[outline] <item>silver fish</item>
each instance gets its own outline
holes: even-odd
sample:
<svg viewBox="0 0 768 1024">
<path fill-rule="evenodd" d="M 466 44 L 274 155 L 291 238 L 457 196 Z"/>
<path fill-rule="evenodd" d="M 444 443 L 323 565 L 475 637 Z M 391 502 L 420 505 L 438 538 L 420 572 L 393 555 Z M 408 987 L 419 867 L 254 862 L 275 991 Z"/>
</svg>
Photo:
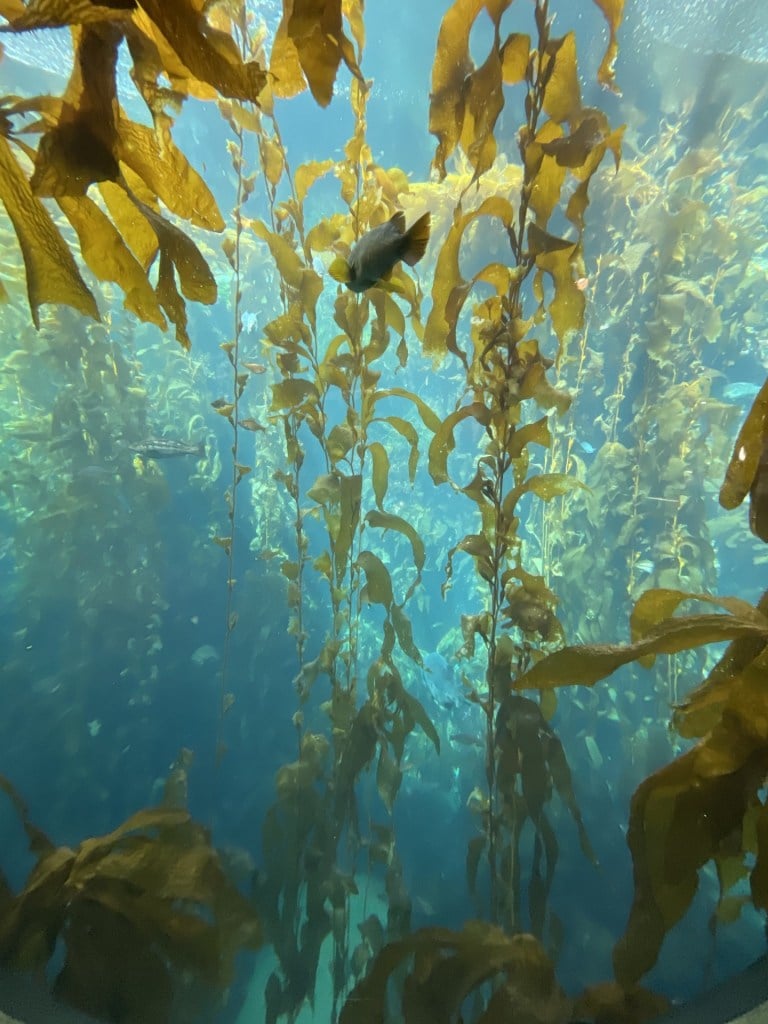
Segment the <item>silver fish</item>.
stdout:
<svg viewBox="0 0 768 1024">
<path fill-rule="evenodd" d="M 195 456 L 202 459 L 205 455 L 205 446 L 203 441 L 196 445 L 192 445 L 185 442 L 162 438 L 152 438 L 144 441 L 129 445 L 130 450 L 136 453 L 141 459 L 160 459 L 184 456 Z"/>
</svg>

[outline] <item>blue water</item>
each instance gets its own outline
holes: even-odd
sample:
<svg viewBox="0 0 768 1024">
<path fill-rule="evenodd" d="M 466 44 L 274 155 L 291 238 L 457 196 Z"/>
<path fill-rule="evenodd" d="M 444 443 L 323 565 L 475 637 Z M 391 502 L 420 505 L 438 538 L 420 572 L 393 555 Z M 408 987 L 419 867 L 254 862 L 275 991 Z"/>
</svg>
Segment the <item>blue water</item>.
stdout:
<svg viewBox="0 0 768 1024">
<path fill-rule="evenodd" d="M 77 347 L 85 329 L 73 313 L 47 312 L 39 335 L 28 326 L 20 292 L 17 307 L 0 306 L 0 365 L 21 347 L 31 358 L 0 378 L 0 769 L 28 803 L 31 819 L 61 845 L 108 832 L 135 811 L 160 801 L 165 777 L 183 747 L 195 752 L 189 779 L 189 811 L 210 829 L 214 844 L 246 852 L 261 869 L 264 816 L 275 800 L 274 774 L 297 757 L 297 656 L 278 551 L 293 552 L 295 509 L 273 476 L 285 464 L 280 427 L 240 435 L 239 461 L 254 468 L 237 489 L 232 572 L 237 625 L 231 633 L 225 684 L 235 703 L 219 722 L 227 617 L 227 565 L 212 537 L 228 533 L 226 492 L 231 482 L 231 428 L 210 404 L 231 392 L 231 370 L 218 346 L 233 334 L 232 285 L 222 260 L 219 300 L 212 308 L 188 305 L 192 356 L 181 356 L 171 336 L 130 320 L 118 298 L 102 301 L 113 341 L 130 365 L 131 398 L 105 390 L 87 411 L 88 434 L 54 448 L 19 437 L 18 421 L 46 421 L 54 410 L 66 425 L 69 400 L 81 402 L 83 380 L 62 339 Z M 589 292 L 583 375 L 576 386 L 574 361 L 562 367 L 562 382 L 577 393 L 572 409 L 551 431 L 574 442 L 569 468 L 593 490 L 555 523 L 554 563 L 547 566 L 541 507 L 528 497 L 520 505 L 523 565 L 536 574 L 546 567 L 568 643 L 626 641 L 631 603 L 647 585 L 703 589 L 757 601 L 762 590 L 763 546 L 746 531 L 747 508 L 725 515 L 716 495 L 741 419 L 765 376 L 766 275 L 764 217 L 743 231 L 740 274 L 714 283 L 693 259 L 684 271 L 722 309 L 723 329 L 707 341 L 695 301 L 686 308 L 689 348 L 674 348 L 675 367 L 662 370 L 671 390 L 711 372 L 711 387 L 698 398 L 654 394 L 658 357 L 637 339 L 674 281 L 622 271 L 615 236 L 607 230 L 612 166 L 595 181 L 583 246 Z M 406 609 L 424 664 L 396 656 L 404 684 L 423 704 L 438 730 L 440 754 L 418 728 L 405 744 L 403 781 L 390 818 L 376 790 L 374 766 L 359 787 L 362 820 L 394 823 L 405 883 L 413 900 L 412 926 L 460 926 L 487 906 L 487 884 L 467 893 L 465 852 L 479 825 L 469 805 L 486 778 L 485 720 L 474 694 L 484 689 L 482 642 L 474 659 L 460 659 L 461 616 L 480 609 L 484 591 L 466 555 L 455 554 L 453 584 L 443 593 L 447 552 L 476 525 L 470 504 L 447 485 L 435 490 L 425 469 L 427 439 L 412 488 L 405 472 L 408 448 L 400 437 L 392 449 L 387 510 L 415 521 L 428 550 L 421 581 Z M 768 114 L 754 84 L 767 53 L 747 34 L 749 65 L 734 59 L 738 40 L 719 48 L 709 20 L 696 41 L 698 5 L 629 4 L 616 74 L 624 95 L 606 94 L 593 81 L 606 33 L 594 5 L 551 0 L 557 30 L 578 32 L 584 102 L 605 108 L 613 124 L 628 123 L 624 166 L 636 168 L 635 215 L 646 217 L 648 246 L 663 245 L 660 215 L 699 202 L 727 225 L 735 215 L 732 200 L 765 182 Z M 683 659 L 674 692 L 666 659 L 654 672 L 629 668 L 592 688 L 562 688 L 552 722 L 570 765 L 575 793 L 599 866 L 582 856 L 573 820 L 556 795 L 548 810 L 560 848 L 550 907 L 563 926 L 557 978 L 569 993 L 611 976 L 611 948 L 624 929 L 632 893 L 632 866 L 625 842 L 629 801 L 639 782 L 686 748 L 668 728 L 670 704 L 702 680 L 718 652 Z M 445 2 L 403 4 L 394 28 L 389 4 L 379 0 L 367 6 L 364 73 L 374 81 L 368 112 L 368 144 L 381 167 L 400 166 L 415 184 L 428 181 L 435 142 L 427 130 L 431 62 Z M 647 984 L 680 999 L 733 972 L 764 952 L 760 921 L 749 907 L 713 940 L 708 927 L 718 888 L 711 868 L 703 872 L 691 912 L 670 936 Z M 352 127 L 348 74 L 341 72 L 338 97 L 323 111 L 306 94 L 276 107 L 291 164 L 341 156 Z M 226 220 L 235 201 L 234 181 L 226 146 L 230 131 L 212 105 L 189 101 L 178 118 L 173 137 L 208 182 Z M 265 247 L 247 235 L 241 357 L 269 363 L 261 329 L 280 312 L 277 276 Z M 380 386 L 410 388 L 444 417 L 461 397 L 457 362 L 434 369 L 408 328 L 409 365 L 388 357 Z M 306 657 L 315 658 L 331 628 L 326 585 L 308 564 L 305 583 Z M 32 862 L 10 806 L 0 800 L 0 868 L 17 890 Z M 399 602 L 415 577 L 407 540 L 367 528 L 364 539 L 388 565 Z M 137 464 L 126 446 L 146 434 L 206 443 L 206 457 Z M 670 168 L 698 145 L 721 153 L 689 196 L 678 183 L 666 208 L 661 194 Z M 5 91 L 32 93 L 42 82 L 34 51 L 10 44 L 0 69 Z M 485 435 L 475 422 L 457 428 L 450 470 L 466 486 Z M 360 609 L 359 699 L 383 628 L 380 605 Z M 267 425 L 273 372 L 249 379 L 242 412 Z M 312 219 L 345 210 L 331 174 L 314 186 L 306 207 Z M 328 679 L 320 675 L 302 712 L 308 729 L 327 729 Z M 253 956 L 244 957 L 222 1022 L 235 1022 L 253 984 Z M 305 491 L 327 466 L 306 430 L 301 513 L 313 506 Z M 658 540 L 673 534 L 690 542 L 690 577 L 671 579 L 679 564 Z M 497 129 L 511 164 L 520 112 L 509 104 Z M 668 475 L 672 400 L 680 402 L 679 475 Z M 332 340 L 335 290 L 328 286 L 319 306 L 322 339 Z M 472 235 L 478 267 L 500 241 L 483 225 Z M 328 544 L 320 519 L 305 519 L 312 559 Z M 530 5 L 512 5 L 505 28 L 530 31 Z M 435 261 L 430 253 L 418 269 L 427 313 Z M 261 185 L 245 210 L 248 218 L 268 217 Z M 130 115 L 147 121 L 128 82 L 121 78 Z M 472 37 L 472 53 L 481 60 L 489 28 L 480 24 Z M 416 418 L 407 403 L 391 399 L 384 414 Z M 630 451 L 623 469 L 608 461 L 610 444 Z M 51 53 L 44 87 L 61 89 Z M 452 208 L 455 195 L 434 201 L 434 215 Z M 623 503 L 636 485 L 639 496 L 628 519 Z M 248 139 L 245 159 L 255 170 L 256 144 Z M 629 552 L 643 569 L 630 577 Z M 375 506 L 368 486 L 363 510 Z"/>
</svg>

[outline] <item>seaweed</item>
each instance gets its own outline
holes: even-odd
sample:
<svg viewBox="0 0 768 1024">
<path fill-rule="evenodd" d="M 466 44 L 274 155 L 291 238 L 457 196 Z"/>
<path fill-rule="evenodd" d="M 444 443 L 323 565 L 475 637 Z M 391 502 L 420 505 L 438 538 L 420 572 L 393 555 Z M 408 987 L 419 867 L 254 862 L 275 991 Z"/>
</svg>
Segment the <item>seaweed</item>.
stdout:
<svg viewBox="0 0 768 1024">
<path fill-rule="evenodd" d="M 186 970 L 214 988 L 225 989 L 232 981 L 235 952 L 242 947 L 258 947 L 261 931 L 251 908 L 227 879 L 205 829 L 193 821 L 186 810 L 166 806 L 139 811 L 107 835 L 85 839 L 74 849 L 58 847 L 31 822 L 26 806 L 9 781 L 0 776 L 0 784 L 20 818 L 36 861 L 21 892 L 4 898 L 4 911 L 0 925 L 0 959 L 17 969 L 43 971 L 53 956 L 58 941 L 62 942 L 66 956 L 53 984 L 56 995 L 89 1014 L 114 1021 L 140 1020 L 160 1024 L 168 1020 L 175 989 Z"/>
</svg>

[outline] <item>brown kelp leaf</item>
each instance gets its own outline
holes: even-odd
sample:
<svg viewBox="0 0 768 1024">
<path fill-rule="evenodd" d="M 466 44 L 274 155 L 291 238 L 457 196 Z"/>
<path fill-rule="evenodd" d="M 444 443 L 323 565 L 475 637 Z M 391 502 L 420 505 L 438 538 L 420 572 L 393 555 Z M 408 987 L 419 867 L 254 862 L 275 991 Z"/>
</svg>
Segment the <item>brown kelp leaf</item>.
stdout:
<svg viewBox="0 0 768 1024">
<path fill-rule="evenodd" d="M 383 502 L 387 492 L 389 473 L 389 457 L 383 445 L 378 442 L 371 442 L 368 447 L 368 452 L 372 460 L 372 484 L 377 507 L 383 511 Z"/>
<path fill-rule="evenodd" d="M 668 619 L 653 627 L 644 638 L 628 645 L 588 645 L 567 647 L 544 658 L 525 673 L 515 684 L 518 689 L 533 688 L 538 689 L 574 684 L 590 686 L 609 675 L 622 665 L 638 660 L 646 655 L 671 654 L 695 648 L 704 644 L 729 641 L 742 637 L 764 637 L 768 632 L 752 621 L 729 615 L 694 615 Z"/>
<path fill-rule="evenodd" d="M 529 423 L 515 430 L 511 437 L 507 449 L 507 453 L 512 460 L 520 457 L 526 447 L 530 444 L 537 444 L 548 449 L 551 445 L 552 439 L 549 427 L 549 417 L 545 416 L 539 420 Z"/>
<path fill-rule="evenodd" d="M 63 196 L 58 199 L 60 207 L 77 233 L 83 259 L 99 280 L 115 282 L 125 293 L 124 307 L 145 322 L 156 323 L 163 331 L 167 325 L 154 291 L 142 267 L 126 246 L 118 231 L 97 205 L 86 196 L 70 197 Z"/>
<path fill-rule="evenodd" d="M 2 13 L 11 21 L 9 28 L 13 31 L 25 29 L 56 28 L 71 25 L 127 21 L 136 5 L 135 0 L 125 0 L 103 5 L 90 2 L 73 3 L 73 0 L 31 0 L 17 17 L 12 15 L 17 6 L 13 4 Z"/>
<path fill-rule="evenodd" d="M 211 85 L 222 95 L 229 98 L 252 102 L 258 105 L 260 93 L 266 83 L 266 74 L 257 61 L 243 62 L 234 39 L 226 33 L 212 27 L 206 18 L 199 0 L 142 0 L 141 6 L 158 28 L 183 63 L 196 78 Z"/>
<path fill-rule="evenodd" d="M 485 1014 L 488 1022 L 510 1020 L 523 1004 L 530 1020 L 566 1020 L 565 1006 L 555 1009 L 552 998 L 561 997 L 548 956 L 534 936 L 519 934 L 510 937 L 495 925 L 471 920 L 459 931 L 442 928 L 421 929 L 403 939 L 385 945 L 375 958 L 366 975 L 352 990 L 340 1014 L 339 1024 L 367 1024 L 385 1019 L 390 977 L 408 957 L 415 956 L 415 967 L 409 971 L 398 1016 L 405 1022 L 417 1021 L 446 1022 L 455 1019 L 468 996 L 497 974 L 503 974 L 508 1003 L 493 1015 Z"/>
<path fill-rule="evenodd" d="M 365 81 L 359 68 L 352 44 L 344 32 L 342 25 L 342 0 L 289 0 L 284 5 L 287 34 L 295 46 L 299 62 L 314 98 L 323 108 L 330 103 L 333 93 L 333 87 L 339 65 L 343 59 L 351 72 L 364 87 Z"/>
<path fill-rule="evenodd" d="M 720 505 L 727 509 L 736 508 L 745 498 L 755 480 L 763 451 L 763 446 L 768 433 L 768 378 L 756 397 L 739 433 L 719 496 Z"/>
<path fill-rule="evenodd" d="M 276 411 L 282 409 L 290 409 L 295 410 L 308 402 L 314 404 L 317 400 L 318 396 L 316 388 L 312 382 L 297 378 L 293 378 L 272 384 L 272 397 L 271 410 Z"/>
<path fill-rule="evenodd" d="M 173 141 L 167 128 L 163 133 L 162 148 L 155 131 L 130 120 L 123 114 L 120 119 L 117 149 L 119 160 L 134 171 L 157 197 L 177 216 L 207 230 L 222 231 L 225 225 L 213 195 L 203 179 L 192 167 Z"/>
<path fill-rule="evenodd" d="M 25 265 L 28 299 L 34 325 L 39 328 L 39 307 L 46 303 L 63 303 L 95 319 L 100 319 L 94 297 L 84 283 L 71 253 L 56 229 L 48 212 L 32 191 L 25 175 L 15 158 L 6 139 L 0 135 L 0 197 L 11 221 L 18 239 Z"/>
<path fill-rule="evenodd" d="M 391 579 L 388 570 L 381 560 L 371 551 L 365 550 L 359 553 L 356 561 L 357 565 L 364 573 L 366 582 L 361 595 L 363 599 L 371 603 L 381 604 L 388 610 L 393 604 L 393 595 Z"/>
<path fill-rule="evenodd" d="M 631 637 L 633 641 L 640 639 L 662 620 L 669 619 L 683 602 L 691 600 L 717 605 L 745 621 L 750 621 L 768 633 L 768 618 L 748 602 L 738 598 L 712 596 L 705 594 L 694 594 L 672 589 L 656 588 L 645 591 L 638 599 L 631 613 L 630 622 Z"/>
<path fill-rule="evenodd" d="M 618 51 L 617 33 L 623 17 L 625 0 L 593 0 L 603 13 L 609 28 L 609 43 L 600 65 L 598 73 L 598 79 L 600 83 L 618 93 L 615 83 L 614 72 L 614 67 Z"/>
<path fill-rule="evenodd" d="M 430 444 L 428 454 L 428 469 L 434 483 L 438 485 L 450 481 L 447 466 L 448 457 L 455 447 L 454 430 L 457 425 L 465 419 L 472 418 L 485 427 L 491 421 L 491 414 L 487 407 L 481 403 L 473 403 L 449 414 L 440 425 Z"/>
<path fill-rule="evenodd" d="M 123 33 L 115 26 L 102 23 L 74 29 L 75 57 L 74 69 L 64 95 L 58 120 L 40 139 L 30 184 L 36 194 L 42 196 L 83 196 L 92 182 L 117 179 L 119 171 L 116 156 L 117 129 L 116 124 L 117 100 L 115 78 L 118 48 Z"/>
<path fill-rule="evenodd" d="M 579 168 L 585 163 L 589 155 L 603 138 L 600 122 L 594 117 L 586 117 L 571 135 L 564 137 L 556 138 L 551 141 L 542 143 L 541 147 L 544 153 L 554 157 L 558 165 L 569 168 Z"/>
<path fill-rule="evenodd" d="M 156 289 L 156 295 L 161 306 L 175 327 L 175 336 L 178 343 L 187 351 L 191 350 L 192 343 L 187 331 L 187 320 L 186 307 L 177 287 L 173 261 L 165 248 L 161 248 Z"/>
<path fill-rule="evenodd" d="M 749 522 L 752 533 L 764 542 L 768 543 L 768 435 L 763 440 L 763 448 L 755 477 L 750 488 L 750 507 Z"/>
<path fill-rule="evenodd" d="M 365 517 L 367 523 L 372 526 L 384 530 L 393 530 L 405 536 L 409 541 L 412 548 L 414 564 L 420 575 L 425 562 L 425 549 L 423 540 L 416 529 L 402 517 L 396 515 L 375 510 L 370 510 Z"/>
<path fill-rule="evenodd" d="M 391 610 L 391 617 L 399 645 L 402 651 L 418 665 L 422 664 L 421 654 L 413 639 L 412 624 L 402 606 L 393 603 Z"/>
<path fill-rule="evenodd" d="M 627 840 L 632 855 L 634 874 L 634 900 L 625 932 L 614 948 L 614 967 L 617 980 L 624 986 L 633 984 L 654 965 L 665 935 L 689 908 L 698 887 L 698 872 L 704 864 L 722 854 L 724 843 L 732 844 L 734 837 L 741 837 L 745 818 L 750 808 L 759 807 L 758 796 L 768 769 L 768 708 L 765 702 L 764 665 L 756 692 L 759 696 L 761 733 L 755 737 L 744 717 L 724 716 L 711 732 L 693 749 L 642 781 L 632 799 Z"/>
<path fill-rule="evenodd" d="M 329 457 L 332 463 L 335 463 L 346 457 L 346 456 L 355 444 L 357 440 L 357 434 L 353 428 L 347 423 L 341 423 L 333 427 L 329 432 L 327 438 L 326 445 Z"/>
<path fill-rule="evenodd" d="M 365 402 L 370 404 L 364 404 L 365 415 L 371 415 L 375 406 L 380 400 L 390 397 L 400 398 L 410 402 L 414 405 L 427 429 L 434 433 L 440 427 L 440 419 L 423 399 L 415 393 L 406 389 L 395 387 L 376 391 L 372 396 L 364 396 Z"/>
</svg>

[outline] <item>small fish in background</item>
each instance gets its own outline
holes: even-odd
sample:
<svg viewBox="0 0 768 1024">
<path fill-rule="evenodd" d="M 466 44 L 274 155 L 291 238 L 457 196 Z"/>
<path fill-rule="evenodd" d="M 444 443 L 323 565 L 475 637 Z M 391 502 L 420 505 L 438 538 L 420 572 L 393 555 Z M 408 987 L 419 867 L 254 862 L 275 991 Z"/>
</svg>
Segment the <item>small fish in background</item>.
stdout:
<svg viewBox="0 0 768 1024">
<path fill-rule="evenodd" d="M 577 440 L 576 443 L 577 447 L 585 454 L 591 455 L 596 453 L 596 448 L 590 443 L 586 441 L 581 440 Z"/>
<path fill-rule="evenodd" d="M 749 382 L 738 381 L 728 384 L 723 391 L 723 398 L 730 402 L 740 402 L 754 399 L 760 391 L 760 386 Z"/>
<path fill-rule="evenodd" d="M 199 458 L 205 458 L 205 445 L 203 441 L 196 445 L 192 445 L 185 442 L 162 438 L 154 438 L 128 445 L 129 449 L 134 452 L 142 459 L 161 459 L 185 456 L 195 456 Z"/>
<path fill-rule="evenodd" d="M 369 231 L 353 246 L 348 261 L 340 257 L 335 258 L 328 269 L 331 276 L 354 292 L 359 293 L 382 282 L 386 282 L 396 263 L 402 260 L 412 267 L 424 256 L 430 233 L 430 214 L 425 212 L 407 231 L 405 225 L 405 214 L 400 210 L 387 222 Z"/>
</svg>

